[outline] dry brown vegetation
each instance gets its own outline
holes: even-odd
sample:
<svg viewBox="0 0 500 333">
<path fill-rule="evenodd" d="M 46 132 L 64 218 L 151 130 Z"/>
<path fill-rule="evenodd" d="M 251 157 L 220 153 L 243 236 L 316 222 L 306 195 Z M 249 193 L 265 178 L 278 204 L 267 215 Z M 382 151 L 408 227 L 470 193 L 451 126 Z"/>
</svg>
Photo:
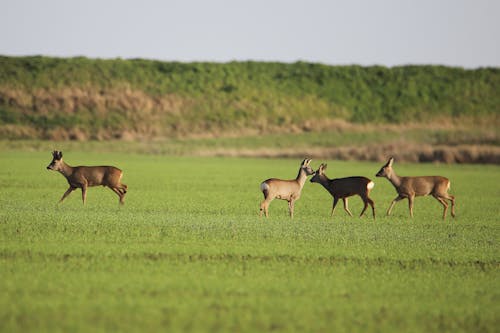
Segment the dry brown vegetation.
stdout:
<svg viewBox="0 0 500 333">
<path fill-rule="evenodd" d="M 31 119 L 61 119 L 61 124 L 54 126 L 29 126 L 25 122 L 0 124 L 0 138 L 13 139 L 68 141 L 109 140 L 158 142 L 148 146 L 156 146 L 173 138 L 181 138 L 190 141 L 188 150 L 181 145 L 165 152 L 167 153 L 212 156 L 308 157 L 347 160 L 385 161 L 388 155 L 396 155 L 399 161 L 457 163 L 489 163 L 500 164 L 499 129 L 500 122 L 497 115 L 478 117 L 440 117 L 424 123 L 413 122 L 406 124 L 361 124 L 333 118 L 312 118 L 300 123 L 291 123 L 283 125 L 270 124 L 256 118 L 253 125 L 215 126 L 196 121 L 196 112 L 203 112 L 201 101 L 177 94 L 151 95 L 127 85 L 105 89 L 84 88 L 71 86 L 54 89 L 35 89 L 31 91 L 0 86 L 0 103 L 19 110 L 19 115 Z M 369 135 L 373 138 L 370 142 L 336 143 L 327 146 L 313 142 L 300 142 L 300 136 L 296 146 L 289 145 L 285 147 L 269 142 L 269 145 L 231 146 L 231 143 L 220 146 L 215 142 L 209 146 L 198 143 L 206 139 L 231 138 L 254 137 L 283 134 L 288 134 L 319 133 L 324 136 L 334 135 Z M 425 139 L 425 132 L 446 133 L 445 137 L 437 142 Z M 416 138 L 408 138 L 407 133 L 413 131 L 424 133 Z M 378 135 L 382 136 L 391 132 L 394 139 L 378 139 Z M 246 101 L 236 100 L 234 106 Z M 98 121 L 101 126 L 91 126 Z"/>
<path fill-rule="evenodd" d="M 217 148 L 209 150 L 198 151 L 196 155 L 207 156 L 260 157 L 301 158 L 305 156 L 317 159 L 321 159 L 371 161 L 383 162 L 387 160 L 388 156 L 397 156 L 399 161 L 410 162 L 433 162 L 450 164 L 453 163 L 469 163 L 500 164 L 500 147 L 494 146 L 481 146 L 471 145 L 449 146 L 437 146 L 416 144 L 404 145 L 380 145 L 365 146 L 334 147 L 330 148 L 318 148 L 312 147 L 308 148 L 294 149 L 259 148 L 255 149 L 239 149 Z"/>
<path fill-rule="evenodd" d="M 180 117 L 183 113 L 193 102 L 187 98 L 183 98 L 176 95 L 163 95 L 159 97 L 153 97 L 139 90 L 133 90 L 125 86 L 120 88 L 112 88 L 104 90 L 97 90 L 92 88 L 66 87 L 54 90 L 40 89 L 29 91 L 4 87 L 0 87 L 0 102 L 19 110 L 20 116 L 53 119 L 57 117 L 64 118 L 76 117 L 73 123 L 64 123 L 59 126 L 34 126 L 30 128 L 24 124 L 9 124 L 0 126 L 0 137 L 18 139 L 81 140 L 92 140 L 151 138 L 161 136 L 168 136 L 173 134 L 172 128 L 164 126 L 165 117 Z M 92 126 L 92 122 L 103 122 L 104 126 Z"/>
</svg>

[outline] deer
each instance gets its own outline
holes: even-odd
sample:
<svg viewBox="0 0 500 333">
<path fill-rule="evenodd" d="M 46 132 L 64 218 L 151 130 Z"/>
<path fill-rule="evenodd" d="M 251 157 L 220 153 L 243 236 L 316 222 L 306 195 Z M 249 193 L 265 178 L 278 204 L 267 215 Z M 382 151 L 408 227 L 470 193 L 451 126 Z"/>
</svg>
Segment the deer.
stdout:
<svg viewBox="0 0 500 333">
<path fill-rule="evenodd" d="M 408 199 L 409 205 L 410 217 L 413 218 L 413 206 L 415 197 L 431 195 L 441 203 L 444 207 L 443 216 L 443 220 L 445 220 L 448 207 L 447 199 L 451 202 L 451 216 L 455 218 L 455 196 L 448 194 L 450 187 L 450 180 L 441 176 L 425 176 L 403 177 L 397 175 L 392 168 L 395 159 L 392 156 L 388 161 L 379 171 L 376 175 L 376 177 L 384 177 L 388 179 L 395 188 L 398 194 L 396 198 L 391 203 L 387 211 L 387 216 L 389 216 L 395 203 L 405 198 Z"/>
<path fill-rule="evenodd" d="M 291 180 L 285 180 L 274 178 L 267 179 L 260 184 L 260 188 L 264 195 L 264 199 L 260 205 L 260 212 L 259 216 L 261 217 L 263 212 L 267 218 L 268 216 L 268 209 L 270 202 L 274 199 L 279 199 L 288 201 L 289 215 L 293 220 L 294 210 L 294 202 L 300 198 L 302 189 L 308 176 L 314 174 L 313 170 L 310 166 L 311 159 L 304 159 L 301 163 L 297 177 Z"/>
<path fill-rule="evenodd" d="M 321 184 L 333 197 L 333 203 L 331 212 L 331 216 L 333 216 L 335 208 L 340 198 L 343 202 L 344 210 L 352 217 L 353 215 L 348 207 L 348 198 L 355 195 L 359 195 L 363 201 L 364 207 L 361 212 L 360 217 L 364 214 L 369 204 L 372 209 L 373 218 L 375 219 L 375 212 L 374 201 L 369 196 L 370 191 L 375 185 L 373 181 L 365 177 L 359 176 L 355 176 L 343 178 L 330 179 L 326 176 L 325 171 L 327 168 L 327 164 L 322 163 L 309 182 Z"/>
<path fill-rule="evenodd" d="M 59 202 L 61 204 L 69 194 L 78 188 L 82 189 L 82 194 L 83 206 L 86 202 L 87 188 L 94 186 L 106 186 L 108 187 L 119 196 L 119 202 L 122 206 L 124 203 L 124 197 L 127 192 L 128 186 L 120 182 L 123 174 L 122 170 L 112 166 L 79 166 L 73 167 L 67 164 L 63 160 L 63 155 L 61 151 L 55 151 L 52 152 L 53 159 L 46 169 L 60 172 L 67 180 L 69 184 L 69 188 L 63 195 Z"/>
</svg>

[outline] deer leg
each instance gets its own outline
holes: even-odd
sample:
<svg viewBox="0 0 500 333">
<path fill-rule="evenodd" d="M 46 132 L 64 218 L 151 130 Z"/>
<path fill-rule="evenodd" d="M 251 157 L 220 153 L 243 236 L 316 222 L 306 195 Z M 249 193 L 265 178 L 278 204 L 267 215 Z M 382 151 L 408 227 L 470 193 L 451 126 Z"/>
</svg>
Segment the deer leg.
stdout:
<svg viewBox="0 0 500 333">
<path fill-rule="evenodd" d="M 373 217 L 375 220 L 375 211 L 374 204 L 373 200 L 372 200 L 367 196 L 361 196 L 363 200 L 364 203 L 364 207 L 360 215 L 360 217 L 363 216 L 364 213 L 368 206 L 368 204 L 370 205 L 372 209 Z"/>
<path fill-rule="evenodd" d="M 87 185 L 85 184 L 84 184 L 81 189 L 82 189 L 82 199 L 84 206 L 86 202 L 87 189 Z"/>
<path fill-rule="evenodd" d="M 67 191 L 63 194 L 62 198 L 59 201 L 60 204 L 70 193 L 76 189 L 75 187 L 70 186 Z"/>
<path fill-rule="evenodd" d="M 413 209 L 414 195 L 409 195 L 408 197 L 409 209 L 410 213 L 410 217 L 413 218 Z"/>
<path fill-rule="evenodd" d="M 344 210 L 352 217 L 353 215 L 348 208 L 348 198 L 342 198 L 343 202 Z"/>
<path fill-rule="evenodd" d="M 364 206 L 360 214 L 360 217 L 362 217 L 366 210 L 368 206 L 368 202 L 366 196 L 361 196 L 362 200 L 363 200 Z"/>
<path fill-rule="evenodd" d="M 127 191 L 128 190 L 124 189 L 121 191 L 122 195 L 120 201 L 121 204 L 124 204 L 124 198 L 127 192 Z"/>
<path fill-rule="evenodd" d="M 447 219 L 446 218 L 446 215 L 448 207 L 448 204 L 444 198 L 436 195 L 433 196 L 442 204 L 444 209 L 443 214 L 443 220 Z"/>
<path fill-rule="evenodd" d="M 448 207 L 448 202 L 447 204 L 446 200 L 443 199 L 444 210 L 443 213 L 443 222 L 446 218 Z"/>
<path fill-rule="evenodd" d="M 375 219 L 375 205 L 373 200 L 368 197 L 367 198 L 368 202 L 370 205 L 372 209 L 373 218 Z"/>
<path fill-rule="evenodd" d="M 455 197 L 452 195 L 446 195 L 448 196 L 443 196 L 443 200 L 444 199 L 450 200 L 451 204 L 451 216 L 454 217 L 455 217 Z"/>
<path fill-rule="evenodd" d="M 128 186 L 124 184 L 120 184 L 119 189 L 121 193 L 122 191 L 122 194 L 126 194 L 128 189 Z"/>
<path fill-rule="evenodd" d="M 334 210 L 337 204 L 339 199 L 338 197 L 334 197 L 333 204 L 331 212 L 331 217 L 333 217 Z"/>
<path fill-rule="evenodd" d="M 265 200 L 261 202 L 260 207 L 259 217 L 262 217 L 263 211 L 265 215 L 265 205 L 266 201 Z M 266 216 L 267 218 L 267 215 Z"/>
<path fill-rule="evenodd" d="M 124 201 L 123 201 L 126 191 L 124 194 L 121 190 L 120 192 L 120 189 L 116 188 L 115 189 L 114 187 L 110 189 L 113 190 L 119 197 L 119 202 L 122 206 L 124 203 Z"/>
<path fill-rule="evenodd" d="M 386 215 L 389 216 L 391 213 L 393 206 L 394 208 L 395 203 L 403 199 L 405 197 L 398 195 L 391 203 L 387 211 Z"/>
<path fill-rule="evenodd" d="M 260 213 L 259 215 L 261 218 L 262 214 L 263 212 L 265 216 L 268 217 L 268 209 L 269 205 L 272 200 L 273 199 L 268 199 L 269 197 L 267 198 L 261 202 L 260 207 Z"/>
<path fill-rule="evenodd" d="M 293 199 L 288 202 L 289 206 L 290 218 L 294 219 L 293 218 L 294 210 L 294 201 Z"/>
<path fill-rule="evenodd" d="M 451 201 L 451 215 L 454 219 L 455 215 L 455 197 L 451 195 L 450 194 L 448 199 Z"/>
</svg>

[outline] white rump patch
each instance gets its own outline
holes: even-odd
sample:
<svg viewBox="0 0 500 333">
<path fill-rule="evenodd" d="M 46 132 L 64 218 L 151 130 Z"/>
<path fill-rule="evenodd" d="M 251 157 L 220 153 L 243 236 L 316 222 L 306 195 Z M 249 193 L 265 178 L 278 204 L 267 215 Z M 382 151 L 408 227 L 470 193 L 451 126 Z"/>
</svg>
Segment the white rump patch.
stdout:
<svg viewBox="0 0 500 333">
<path fill-rule="evenodd" d="M 370 181 L 367 185 L 367 189 L 369 190 L 373 189 L 375 185 L 373 181 Z"/>
<path fill-rule="evenodd" d="M 266 182 L 262 182 L 260 186 L 261 191 L 264 192 L 265 190 L 269 190 L 269 186 Z"/>
</svg>

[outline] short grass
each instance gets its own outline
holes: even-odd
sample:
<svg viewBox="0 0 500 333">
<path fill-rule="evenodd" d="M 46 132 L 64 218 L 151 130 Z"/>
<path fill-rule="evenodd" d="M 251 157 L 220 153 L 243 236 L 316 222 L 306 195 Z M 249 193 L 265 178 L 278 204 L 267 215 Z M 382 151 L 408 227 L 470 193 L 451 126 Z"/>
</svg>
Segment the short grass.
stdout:
<svg viewBox="0 0 500 333">
<path fill-rule="evenodd" d="M 381 128 L 377 126 L 344 124 L 345 128 L 330 130 L 296 133 L 256 134 L 225 136 L 208 138 L 165 138 L 156 140 L 123 142 L 119 140 L 99 141 L 88 141 L 84 143 L 77 141 L 67 141 L 62 145 L 68 150 L 86 152 L 113 152 L 145 154 L 183 156 L 204 155 L 208 153 L 228 151 L 237 152 L 242 150 L 249 151 L 257 151 L 261 150 L 278 151 L 283 149 L 294 150 L 323 149 L 345 147 L 383 145 L 398 143 L 404 143 L 415 146 L 424 145 L 487 145 L 496 146 L 500 145 L 500 131 L 494 119 L 472 128 L 463 128 L 454 126 L 439 128 L 429 128 L 422 125 L 396 126 L 389 126 Z M 21 150 L 46 151 L 60 146 L 62 142 L 52 141 L 24 140 L 0 140 L 0 151 L 17 151 Z"/>
<path fill-rule="evenodd" d="M 287 218 L 287 204 L 282 201 L 271 202 L 269 219 L 258 219 L 258 208 L 262 195 L 259 190 L 260 181 L 270 177 L 295 178 L 300 160 L 178 157 L 117 153 L 65 152 L 65 159 L 72 165 L 112 164 L 124 169 L 124 181 L 129 187 L 125 207 L 118 207 L 118 197 L 107 188 L 89 189 L 87 206 L 82 206 L 80 192 L 75 192 L 61 205 L 56 204 L 68 185 L 61 175 L 44 169 L 51 159 L 50 152 L 17 152 L 9 150 L 0 153 L 0 332 L 174 331 L 247 332 L 277 331 L 282 332 L 496 332 L 499 325 L 500 276 L 499 263 L 500 209 L 498 205 L 500 170 L 498 166 L 395 164 L 394 169 L 401 175 L 441 174 L 452 179 L 452 192 L 457 198 L 457 218 L 441 221 L 441 205 L 431 197 L 417 198 L 415 205 L 415 219 L 409 220 L 407 203 L 403 201 L 396 206 L 390 218 L 383 215 L 396 193 L 387 180 L 373 177 L 380 168 L 379 164 L 327 161 L 329 177 L 365 175 L 377 182 L 371 194 L 377 205 L 377 219 L 348 217 L 340 205 L 330 219 L 331 197 L 321 186 L 307 182 L 301 199 L 297 203 L 294 221 Z M 361 199 L 353 198 L 349 203 L 354 214 L 361 211 Z M 315 168 L 322 161 L 312 161 Z"/>
</svg>

